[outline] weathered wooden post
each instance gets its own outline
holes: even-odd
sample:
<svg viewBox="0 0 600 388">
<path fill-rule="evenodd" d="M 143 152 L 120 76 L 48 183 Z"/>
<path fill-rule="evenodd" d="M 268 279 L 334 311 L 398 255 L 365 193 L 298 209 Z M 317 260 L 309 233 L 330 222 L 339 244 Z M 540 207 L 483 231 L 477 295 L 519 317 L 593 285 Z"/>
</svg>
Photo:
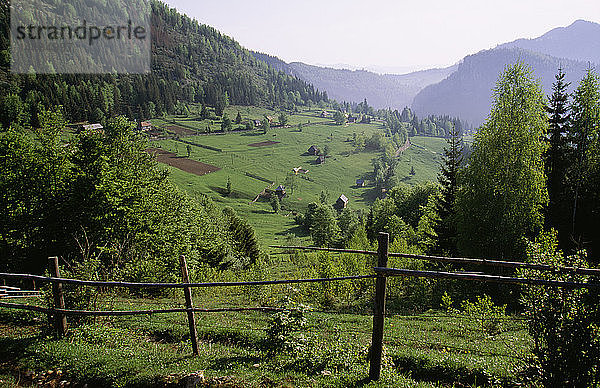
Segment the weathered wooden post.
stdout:
<svg viewBox="0 0 600 388">
<path fill-rule="evenodd" d="M 380 379 L 382 357 L 383 343 L 384 318 L 385 312 L 386 284 L 386 275 L 377 274 L 376 283 L 376 287 L 374 308 L 371 352 L 369 380 L 374 381 Z M 378 240 L 378 267 L 387 267 L 388 257 L 389 234 L 385 233 L 379 233 Z"/>
<path fill-rule="evenodd" d="M 56 334 L 60 337 L 64 336 L 67 331 L 67 320 L 65 315 L 57 311 L 53 311 L 54 321 L 54 326 Z M 65 305 L 62 287 L 62 283 L 58 282 L 57 283 L 53 282 L 52 284 L 54 305 L 54 309 L 65 309 Z M 51 275 L 56 278 L 60 278 L 60 273 L 58 261 L 58 257 L 49 257 L 50 271 Z"/>
<path fill-rule="evenodd" d="M 193 310 L 193 303 L 191 289 L 190 287 L 185 287 L 184 292 L 186 303 L 187 312 L 189 327 L 191 341 L 194 355 L 199 355 L 199 349 L 198 345 L 197 332 L 195 323 L 195 319 Z M 187 263 L 184 255 L 180 256 L 180 262 L 182 274 L 182 279 L 183 283 L 190 283 Z"/>
</svg>

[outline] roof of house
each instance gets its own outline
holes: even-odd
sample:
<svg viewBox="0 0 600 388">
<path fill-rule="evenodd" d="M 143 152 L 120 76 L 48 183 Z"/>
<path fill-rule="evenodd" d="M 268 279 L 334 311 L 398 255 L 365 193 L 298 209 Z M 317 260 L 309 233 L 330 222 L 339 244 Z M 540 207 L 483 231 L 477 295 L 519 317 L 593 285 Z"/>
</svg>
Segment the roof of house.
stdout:
<svg viewBox="0 0 600 388">
<path fill-rule="evenodd" d="M 151 126 L 151 122 L 149 121 L 142 121 L 141 123 L 140 121 L 140 126 L 143 127 L 147 126 Z"/>
<path fill-rule="evenodd" d="M 358 184 L 360 184 L 364 183 L 364 179 L 357 179 L 356 182 Z"/>
<path fill-rule="evenodd" d="M 338 198 L 338 201 L 340 201 L 340 200 L 344 202 L 345 203 L 347 203 L 349 201 L 347 197 L 343 194 Z"/>
<path fill-rule="evenodd" d="M 93 124 L 86 124 L 81 127 L 86 130 L 94 130 L 103 129 L 103 127 L 101 124 L 97 123 Z"/>
<path fill-rule="evenodd" d="M 285 191 L 285 187 L 283 185 L 279 185 L 276 189 L 276 191 Z"/>
<path fill-rule="evenodd" d="M 318 162 L 324 162 L 325 160 L 325 156 L 321 155 L 319 155 L 316 160 Z"/>
</svg>

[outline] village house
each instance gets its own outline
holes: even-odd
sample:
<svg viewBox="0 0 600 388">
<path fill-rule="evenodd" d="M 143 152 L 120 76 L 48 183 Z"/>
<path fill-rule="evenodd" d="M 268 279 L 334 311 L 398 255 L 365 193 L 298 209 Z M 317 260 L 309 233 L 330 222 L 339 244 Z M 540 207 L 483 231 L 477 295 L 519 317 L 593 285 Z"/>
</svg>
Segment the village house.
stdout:
<svg viewBox="0 0 600 388">
<path fill-rule="evenodd" d="M 282 185 L 280 185 L 276 188 L 275 193 L 280 199 L 284 197 L 285 197 L 286 193 L 285 187 Z"/>
<path fill-rule="evenodd" d="M 139 130 L 143 132 L 148 132 L 152 130 L 152 125 L 150 121 L 140 121 L 138 125 L 138 130 Z"/>
<path fill-rule="evenodd" d="M 357 179 L 356 182 L 356 186 L 359 187 L 364 187 L 365 185 L 365 180 L 363 179 Z"/>
<path fill-rule="evenodd" d="M 349 201 L 347 197 L 343 194 L 337 199 L 337 200 L 335 204 L 334 203 L 334 208 L 341 210 L 346 208 Z"/>
<path fill-rule="evenodd" d="M 84 131 L 88 131 L 99 132 L 99 133 L 103 132 L 103 127 L 102 125 L 98 123 L 93 123 L 95 124 L 83 124 L 80 128 Z"/>
<path fill-rule="evenodd" d="M 308 150 L 308 154 L 311 155 L 318 155 L 319 153 L 319 149 L 314 145 L 312 145 Z"/>
<path fill-rule="evenodd" d="M 319 155 L 315 161 L 316 164 L 323 164 L 325 161 L 325 156 L 321 155 Z"/>
</svg>

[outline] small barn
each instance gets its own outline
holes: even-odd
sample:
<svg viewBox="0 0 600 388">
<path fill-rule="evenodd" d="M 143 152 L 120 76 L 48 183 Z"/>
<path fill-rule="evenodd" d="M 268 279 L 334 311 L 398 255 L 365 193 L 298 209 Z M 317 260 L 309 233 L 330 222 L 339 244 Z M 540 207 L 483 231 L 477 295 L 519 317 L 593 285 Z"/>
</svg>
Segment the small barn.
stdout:
<svg viewBox="0 0 600 388">
<path fill-rule="evenodd" d="M 325 118 L 329 116 L 329 113 L 325 110 L 324 109 L 321 113 L 321 117 Z"/>
<path fill-rule="evenodd" d="M 318 147 L 314 145 L 310 145 L 312 146 L 307 151 L 309 155 L 318 155 L 319 151 Z"/>
<path fill-rule="evenodd" d="M 148 132 L 152 130 L 152 126 L 150 121 L 141 121 L 138 125 L 138 129 L 143 132 Z"/>
<path fill-rule="evenodd" d="M 319 155 L 315 161 L 316 164 L 323 164 L 325 161 L 325 156 L 321 155 Z"/>
<path fill-rule="evenodd" d="M 275 193 L 280 199 L 284 197 L 286 195 L 286 191 L 284 186 L 282 185 L 280 185 L 276 188 Z"/>
<path fill-rule="evenodd" d="M 346 208 L 348 204 L 348 199 L 343 193 L 337 200 L 334 206 L 336 209 L 341 210 Z"/>
<path fill-rule="evenodd" d="M 99 133 L 103 132 L 103 127 L 102 125 L 98 123 L 93 123 L 95 124 L 86 124 L 82 125 L 82 130 L 87 131 L 97 132 Z"/>
<path fill-rule="evenodd" d="M 356 186 L 359 187 L 364 187 L 365 185 L 365 180 L 363 179 L 357 179 L 356 182 Z"/>
</svg>

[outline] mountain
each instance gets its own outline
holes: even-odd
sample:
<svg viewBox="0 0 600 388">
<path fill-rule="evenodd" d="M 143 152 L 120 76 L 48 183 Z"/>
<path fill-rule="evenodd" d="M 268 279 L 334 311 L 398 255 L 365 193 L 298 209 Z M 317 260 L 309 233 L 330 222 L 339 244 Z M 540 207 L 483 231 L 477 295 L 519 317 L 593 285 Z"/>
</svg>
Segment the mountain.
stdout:
<svg viewBox="0 0 600 388">
<path fill-rule="evenodd" d="M 535 76 L 541 81 L 544 91 L 548 96 L 551 92 L 551 87 L 559 67 L 563 68 L 568 81 L 572 83 L 571 90 L 580 81 L 591 62 L 600 63 L 600 25 L 590 22 L 578 21 L 567 27 L 554 29 L 541 37 L 529 40 L 523 39 L 512 42 L 465 57 L 455 72 L 441 82 L 427 86 L 416 95 L 411 106 L 416 115 L 445 114 L 458 117 L 475 126 L 482 124 L 490 111 L 492 91 L 500 74 L 507 64 L 512 64 L 520 60 L 531 66 Z"/>
<path fill-rule="evenodd" d="M 545 34 L 540 37 L 533 39 L 521 39 L 498 46 L 498 48 L 520 48 L 548 55 L 559 58 L 565 58 L 585 62 L 590 62 L 600 66 L 600 24 L 582 20 L 578 20 L 567 27 L 562 27 L 554 29 Z"/>
</svg>

